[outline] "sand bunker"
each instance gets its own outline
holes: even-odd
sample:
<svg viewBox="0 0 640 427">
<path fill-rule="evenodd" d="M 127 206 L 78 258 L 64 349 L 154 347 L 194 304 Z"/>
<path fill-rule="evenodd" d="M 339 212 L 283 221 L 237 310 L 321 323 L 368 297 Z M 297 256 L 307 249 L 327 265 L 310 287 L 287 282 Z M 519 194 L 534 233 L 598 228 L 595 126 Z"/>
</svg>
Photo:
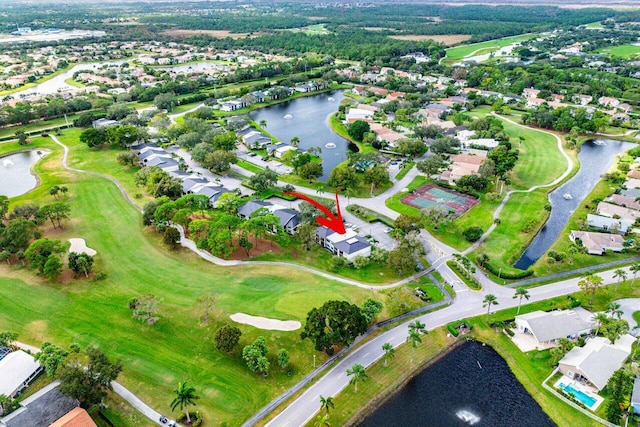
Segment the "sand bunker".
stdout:
<svg viewBox="0 0 640 427">
<path fill-rule="evenodd" d="M 237 313 L 230 315 L 231 319 L 236 322 L 253 326 L 260 329 L 269 330 L 291 331 L 299 329 L 301 326 L 300 322 L 291 320 L 289 321 L 285 321 L 261 317 L 253 316 L 243 313 Z"/>
<path fill-rule="evenodd" d="M 81 238 L 70 238 L 69 241 L 71 245 L 69 250 L 70 252 L 83 253 L 92 256 L 96 255 L 96 251 L 86 246 L 85 240 Z"/>
</svg>

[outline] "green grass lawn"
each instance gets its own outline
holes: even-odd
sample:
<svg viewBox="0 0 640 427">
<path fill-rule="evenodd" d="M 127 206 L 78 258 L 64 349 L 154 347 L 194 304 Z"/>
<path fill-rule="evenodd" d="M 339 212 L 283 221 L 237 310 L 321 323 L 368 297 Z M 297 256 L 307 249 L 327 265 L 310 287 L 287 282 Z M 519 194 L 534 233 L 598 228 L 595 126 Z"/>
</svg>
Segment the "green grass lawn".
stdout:
<svg viewBox="0 0 640 427">
<path fill-rule="evenodd" d="M 630 58 L 637 57 L 640 53 L 640 46 L 631 44 L 622 44 L 624 45 L 619 45 L 605 48 L 598 50 L 598 53 L 609 54 L 613 56 L 621 57 L 626 58 Z"/>
<path fill-rule="evenodd" d="M 527 40 L 537 36 L 537 34 L 528 34 L 522 35 L 512 36 L 484 42 L 458 46 L 446 49 L 446 58 L 444 62 L 454 62 L 461 59 L 477 50 L 483 50 L 480 54 L 487 53 L 498 50 L 500 48 L 516 42 Z"/>
<path fill-rule="evenodd" d="M 272 373 L 266 378 L 251 374 L 239 356 L 239 350 L 230 356 L 221 354 L 213 349 L 212 338 L 217 326 L 229 322 L 227 315 L 242 312 L 274 318 L 304 320 L 309 309 L 331 299 L 341 299 L 361 303 L 372 292 L 334 283 L 310 274 L 284 267 L 254 267 L 220 268 L 204 261 L 189 251 L 171 252 L 162 247 L 155 232 L 140 227 L 140 214 L 126 202 L 113 183 L 101 178 L 67 172 L 60 169 L 61 149 L 44 137 L 33 143 L 55 151 L 34 167 L 43 182 L 39 188 L 13 201 L 52 202 L 47 190 L 53 185 L 63 183 L 68 186 L 72 218 L 61 231 L 47 230 L 46 237 L 64 239 L 82 236 L 89 246 L 97 250 L 95 270 L 108 273 L 105 281 L 79 280 L 68 283 L 50 283 L 20 267 L 1 265 L 0 270 L 0 330 L 15 330 L 23 341 L 36 345 L 48 341 L 64 346 L 74 342 L 97 345 L 111 357 L 122 358 L 125 368 L 118 380 L 160 412 L 170 414 L 169 405 L 177 382 L 185 380 L 196 387 L 201 397 L 197 409 L 211 422 L 235 425 L 302 378 L 312 368 L 311 343 L 299 341 L 299 332 L 264 331 L 240 325 L 243 332 L 239 348 L 261 335 L 266 336 L 272 359 L 279 348 L 286 348 L 291 354 L 293 375 L 289 377 L 272 361 Z M 93 151 L 71 141 L 72 135 L 64 134 L 72 148 L 70 164 L 95 171 L 119 173 L 111 150 Z M 153 328 L 134 321 L 127 306 L 129 298 L 151 293 L 161 299 L 161 319 Z M 217 311 L 210 325 L 201 325 L 195 300 L 207 292 L 218 296 Z M 123 185 L 127 185 L 126 171 L 122 171 Z"/>
</svg>

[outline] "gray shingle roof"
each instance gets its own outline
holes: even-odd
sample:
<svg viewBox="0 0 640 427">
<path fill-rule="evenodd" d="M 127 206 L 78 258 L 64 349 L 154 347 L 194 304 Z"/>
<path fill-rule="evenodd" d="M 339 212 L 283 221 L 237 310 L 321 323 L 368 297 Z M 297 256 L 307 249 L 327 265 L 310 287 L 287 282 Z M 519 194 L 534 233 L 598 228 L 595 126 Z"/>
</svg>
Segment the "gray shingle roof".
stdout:
<svg viewBox="0 0 640 427">
<path fill-rule="evenodd" d="M 295 210 L 291 209 L 278 209 L 272 213 L 280 219 L 280 226 L 285 227 L 295 228 L 300 222 L 299 216 L 299 212 Z"/>
<path fill-rule="evenodd" d="M 59 382 L 55 382 L 48 386 L 21 402 L 20 408 L 0 420 L 0 426 L 5 427 L 32 427 L 47 426 L 55 421 L 79 405 L 78 401 L 59 392 L 56 388 Z"/>
<path fill-rule="evenodd" d="M 335 248 L 347 254 L 352 254 L 364 249 L 370 246 L 370 243 L 365 239 L 359 236 L 356 236 L 349 239 L 334 243 Z"/>
<path fill-rule="evenodd" d="M 537 311 L 518 316 L 517 315 L 516 319 L 526 320 L 532 333 L 540 343 L 577 334 L 583 331 L 590 329 L 592 325 L 584 320 L 571 310 L 563 310 L 549 312 Z"/>
<path fill-rule="evenodd" d="M 262 208 L 266 208 L 272 205 L 271 203 L 255 199 L 253 199 L 242 205 L 238 209 L 238 214 L 243 217 L 250 217 L 252 213 Z"/>
</svg>

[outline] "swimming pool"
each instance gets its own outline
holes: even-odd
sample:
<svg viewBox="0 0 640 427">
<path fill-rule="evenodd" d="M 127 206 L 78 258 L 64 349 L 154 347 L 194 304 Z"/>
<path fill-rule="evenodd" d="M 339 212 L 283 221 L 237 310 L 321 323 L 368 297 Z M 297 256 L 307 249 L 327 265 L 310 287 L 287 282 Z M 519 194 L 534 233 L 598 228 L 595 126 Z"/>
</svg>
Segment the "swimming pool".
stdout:
<svg viewBox="0 0 640 427">
<path fill-rule="evenodd" d="M 588 395 L 582 391 L 575 388 L 571 385 L 561 384 L 558 386 L 567 393 L 572 395 L 586 406 L 591 409 L 597 400 L 594 398 Z"/>
</svg>

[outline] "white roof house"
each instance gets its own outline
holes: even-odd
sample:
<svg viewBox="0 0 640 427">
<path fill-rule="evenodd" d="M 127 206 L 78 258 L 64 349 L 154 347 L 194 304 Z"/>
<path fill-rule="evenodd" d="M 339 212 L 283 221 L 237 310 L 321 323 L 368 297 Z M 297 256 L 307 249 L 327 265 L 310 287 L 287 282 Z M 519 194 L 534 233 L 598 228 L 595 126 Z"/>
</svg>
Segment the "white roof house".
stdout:
<svg viewBox="0 0 640 427">
<path fill-rule="evenodd" d="M 582 244 L 587 250 L 590 255 L 603 255 L 607 249 L 615 252 L 621 252 L 624 248 L 624 238 L 618 234 L 614 234 L 593 232 L 588 232 L 572 230 L 570 234 L 570 239 L 575 242 L 578 238 L 582 243 Z"/>
<path fill-rule="evenodd" d="M 597 337 L 588 340 L 584 347 L 575 347 L 568 352 L 559 362 L 559 371 L 570 378 L 579 381 L 586 381 L 599 390 L 603 389 L 614 372 L 622 367 L 623 363 L 631 353 L 632 349 L 632 345 L 635 341 L 635 337 L 627 334 L 620 337 L 613 345 L 607 338 Z"/>
<path fill-rule="evenodd" d="M 587 214 L 587 222 L 588 226 L 594 229 L 613 232 L 620 234 L 624 234 L 633 226 L 633 222 L 627 220 L 621 219 L 617 219 L 591 214 Z"/>
<path fill-rule="evenodd" d="M 6 355 L 0 362 L 0 395 L 4 394 L 11 397 L 16 397 L 42 370 L 40 364 L 30 355 L 22 351 L 16 351 Z"/>
<path fill-rule="evenodd" d="M 539 344 L 545 343 L 563 338 L 574 338 L 591 330 L 592 324 L 584 319 L 579 314 L 572 310 L 558 310 L 549 312 L 538 311 L 516 316 L 515 321 L 517 329 L 522 333 L 531 334 Z"/>
</svg>

